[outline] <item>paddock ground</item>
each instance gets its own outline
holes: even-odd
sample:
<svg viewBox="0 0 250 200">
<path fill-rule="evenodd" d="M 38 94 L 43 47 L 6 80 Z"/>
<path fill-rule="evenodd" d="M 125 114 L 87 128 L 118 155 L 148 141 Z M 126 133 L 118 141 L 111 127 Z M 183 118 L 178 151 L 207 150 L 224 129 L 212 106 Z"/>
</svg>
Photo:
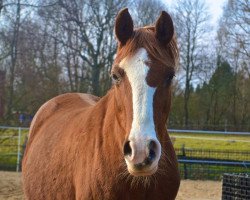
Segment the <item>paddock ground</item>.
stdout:
<svg viewBox="0 0 250 200">
<path fill-rule="evenodd" d="M 179 192 L 176 200 L 217 200 L 221 199 L 221 182 L 211 181 L 199 181 L 183 180 L 181 183 L 180 191 Z M 24 200 L 23 195 L 21 187 L 21 175 L 20 173 L 10 172 L 6 172 L 0 171 L 0 200 Z"/>
</svg>

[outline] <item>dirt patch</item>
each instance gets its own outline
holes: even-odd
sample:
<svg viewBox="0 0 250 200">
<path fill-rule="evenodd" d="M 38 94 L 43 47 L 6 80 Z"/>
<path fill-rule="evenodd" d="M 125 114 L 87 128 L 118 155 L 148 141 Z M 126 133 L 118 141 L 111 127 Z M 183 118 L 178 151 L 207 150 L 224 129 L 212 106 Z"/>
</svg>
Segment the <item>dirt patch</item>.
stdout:
<svg viewBox="0 0 250 200">
<path fill-rule="evenodd" d="M 186 180 L 182 180 L 181 183 L 179 192 L 177 196 L 176 200 L 221 200 L 222 190 L 222 182 L 216 181 L 198 181 Z"/>
<path fill-rule="evenodd" d="M 217 200 L 221 199 L 221 193 L 222 189 L 221 182 L 211 181 L 199 181 L 183 180 L 181 183 L 180 189 L 176 200 Z M 20 173 L 10 172 L 2 172 L 1 170 L 0 175 L 0 200 L 24 200 L 23 195 L 21 187 L 21 175 Z"/>
<path fill-rule="evenodd" d="M 0 175 L 0 200 L 23 200 L 23 195 L 21 187 L 21 173 L 11 172 L 2 172 L 1 170 Z"/>
</svg>

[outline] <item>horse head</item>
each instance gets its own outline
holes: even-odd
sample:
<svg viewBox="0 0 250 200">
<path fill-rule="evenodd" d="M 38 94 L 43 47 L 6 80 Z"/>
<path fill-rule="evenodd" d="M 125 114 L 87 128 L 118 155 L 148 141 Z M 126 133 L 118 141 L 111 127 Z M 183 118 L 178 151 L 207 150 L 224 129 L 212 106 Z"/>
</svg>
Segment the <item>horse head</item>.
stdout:
<svg viewBox="0 0 250 200">
<path fill-rule="evenodd" d="M 170 16 L 167 12 L 163 11 L 157 20 L 154 26 L 148 26 L 135 29 L 133 23 L 131 16 L 126 8 L 119 12 L 115 24 L 115 32 L 118 43 L 118 48 L 115 60 L 111 71 L 111 75 L 115 83 L 115 92 L 118 106 L 124 108 L 126 115 L 126 123 L 125 127 L 126 131 L 125 140 L 123 144 L 123 152 L 125 160 L 129 173 L 135 176 L 148 176 L 153 174 L 157 171 L 165 142 L 167 133 L 166 124 L 170 108 L 171 100 L 171 83 L 175 73 L 175 69 L 178 61 L 178 51 L 174 33 L 174 28 L 172 20 Z"/>
</svg>

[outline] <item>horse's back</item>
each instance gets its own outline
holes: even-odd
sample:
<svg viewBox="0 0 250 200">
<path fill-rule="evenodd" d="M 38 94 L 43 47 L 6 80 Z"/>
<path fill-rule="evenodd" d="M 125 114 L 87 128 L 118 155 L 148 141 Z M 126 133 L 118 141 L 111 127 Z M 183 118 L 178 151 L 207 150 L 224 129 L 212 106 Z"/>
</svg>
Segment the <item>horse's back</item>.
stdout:
<svg viewBox="0 0 250 200">
<path fill-rule="evenodd" d="M 74 167 L 72 163 L 77 153 L 75 147 L 71 145 L 72 140 L 76 140 L 77 135 L 81 135 L 82 117 L 78 113 L 84 113 L 84 110 L 88 111 L 88 109 L 92 106 L 100 99 L 92 95 L 75 93 L 68 93 L 55 97 L 44 104 L 37 112 L 32 122 L 30 129 L 29 138 L 23 160 L 23 185 L 25 193 L 27 199 L 47 199 L 53 196 L 53 193 L 61 194 L 68 199 L 74 198 L 74 186 L 72 185 L 73 169 Z M 39 180 L 39 177 L 43 178 L 45 180 Z M 59 195 L 57 199 L 63 199 Z M 44 198 L 40 195 L 44 194 Z M 62 185 L 58 183 L 65 183 Z M 62 174 L 66 174 L 63 177 Z"/>
</svg>

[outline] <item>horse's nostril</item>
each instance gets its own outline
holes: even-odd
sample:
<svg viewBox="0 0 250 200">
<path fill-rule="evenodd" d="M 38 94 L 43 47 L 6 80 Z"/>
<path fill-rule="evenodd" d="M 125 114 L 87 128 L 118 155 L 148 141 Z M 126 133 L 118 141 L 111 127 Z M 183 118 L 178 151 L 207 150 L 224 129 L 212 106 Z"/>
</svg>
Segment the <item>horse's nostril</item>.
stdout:
<svg viewBox="0 0 250 200">
<path fill-rule="evenodd" d="M 148 148 L 151 149 L 156 149 L 157 145 L 155 141 L 154 140 L 150 140 L 148 144 Z"/>
<path fill-rule="evenodd" d="M 148 159 L 147 157 L 148 161 L 149 162 L 153 162 L 153 161 L 156 157 L 156 151 L 157 145 L 155 141 L 154 140 L 150 140 L 148 144 Z"/>
<path fill-rule="evenodd" d="M 123 152 L 124 152 L 124 156 L 131 156 L 132 154 L 132 150 L 130 146 L 130 141 L 126 141 L 128 142 L 125 142 Z"/>
<path fill-rule="evenodd" d="M 149 152 L 148 158 L 151 162 L 155 159 L 156 155 L 154 150 L 150 149 Z"/>
</svg>

